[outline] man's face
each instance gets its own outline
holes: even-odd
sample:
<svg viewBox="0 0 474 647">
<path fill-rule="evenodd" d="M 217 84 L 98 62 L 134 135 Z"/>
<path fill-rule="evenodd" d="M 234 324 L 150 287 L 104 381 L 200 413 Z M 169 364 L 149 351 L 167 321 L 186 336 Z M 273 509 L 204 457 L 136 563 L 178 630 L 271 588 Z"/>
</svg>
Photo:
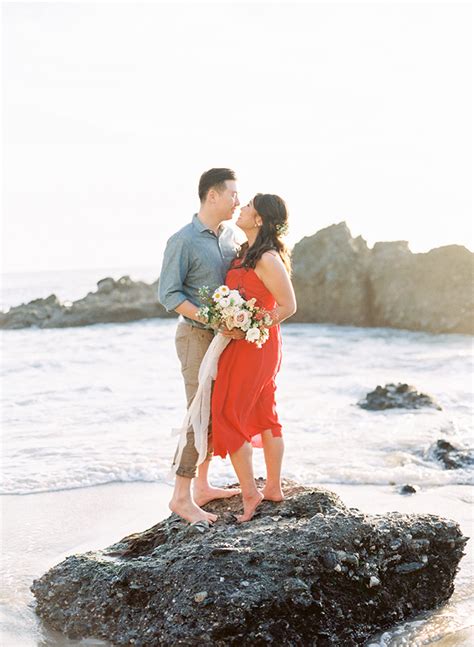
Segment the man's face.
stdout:
<svg viewBox="0 0 474 647">
<path fill-rule="evenodd" d="M 215 206 L 217 214 L 224 220 L 230 220 L 240 203 L 238 198 L 237 185 L 236 181 L 232 180 L 226 180 L 225 184 L 226 188 L 219 192 L 215 191 Z"/>
</svg>

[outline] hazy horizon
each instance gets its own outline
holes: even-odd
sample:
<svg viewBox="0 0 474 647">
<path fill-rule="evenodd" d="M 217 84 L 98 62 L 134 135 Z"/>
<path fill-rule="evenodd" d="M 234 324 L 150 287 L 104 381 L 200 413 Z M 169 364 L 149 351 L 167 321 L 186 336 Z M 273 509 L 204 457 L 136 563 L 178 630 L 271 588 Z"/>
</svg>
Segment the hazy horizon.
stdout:
<svg viewBox="0 0 474 647">
<path fill-rule="evenodd" d="M 45 269 L 18 269 L 2 272 L 3 275 L 14 274 L 19 274 L 23 273 L 28 274 L 33 272 L 46 273 L 58 271 L 65 272 L 101 271 L 99 270 L 110 271 L 114 270 L 119 271 L 125 270 L 129 266 L 131 271 L 142 268 L 148 270 L 156 266 L 157 278 L 161 267 L 162 256 L 160 257 L 157 264 L 153 263 L 137 263 L 117 265 L 96 265 L 69 267 L 53 267 Z M 371 245 L 369 245 L 366 238 L 361 234 L 362 237 L 367 243 L 370 250 L 376 242 L 399 242 L 404 239 L 397 239 L 397 241 L 376 241 Z M 452 245 L 460 245 L 457 243 L 449 243 L 446 245 L 441 245 L 431 249 Z M 417 252 L 412 250 L 409 243 L 410 252 L 415 253 L 427 253 L 432 250 Z M 319 232 L 315 231 L 313 234 L 306 234 L 309 237 Z M 473 250 L 464 245 L 467 249 L 473 253 Z M 341 223 L 333 223 L 334 226 Z M 353 238 L 356 238 L 352 231 Z M 297 240 L 295 244 L 299 242 Z"/>
<path fill-rule="evenodd" d="M 472 114 L 471 5 L 465 2 L 433 3 L 380 2 L 374 3 L 150 3 L 3 3 L 3 273 L 120 267 L 160 267 L 166 239 L 198 210 L 197 185 L 201 172 L 215 165 L 236 169 L 242 204 L 259 192 L 280 193 L 290 208 L 290 246 L 326 227 L 345 221 L 354 237 L 361 235 L 370 247 L 378 241 L 407 240 L 414 254 L 454 243 L 474 250 L 472 223 Z"/>
</svg>

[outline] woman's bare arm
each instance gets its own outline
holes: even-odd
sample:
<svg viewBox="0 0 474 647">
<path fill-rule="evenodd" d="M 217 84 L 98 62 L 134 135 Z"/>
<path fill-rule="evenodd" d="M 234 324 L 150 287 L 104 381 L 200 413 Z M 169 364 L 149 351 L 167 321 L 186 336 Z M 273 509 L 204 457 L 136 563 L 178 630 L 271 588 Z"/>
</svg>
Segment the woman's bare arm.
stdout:
<svg viewBox="0 0 474 647">
<path fill-rule="evenodd" d="M 289 275 L 281 258 L 277 253 L 269 252 L 265 252 L 257 263 L 255 271 L 266 287 L 271 293 L 277 303 L 277 307 L 270 313 L 274 325 L 278 324 L 294 314 L 297 308 L 294 290 Z"/>
</svg>

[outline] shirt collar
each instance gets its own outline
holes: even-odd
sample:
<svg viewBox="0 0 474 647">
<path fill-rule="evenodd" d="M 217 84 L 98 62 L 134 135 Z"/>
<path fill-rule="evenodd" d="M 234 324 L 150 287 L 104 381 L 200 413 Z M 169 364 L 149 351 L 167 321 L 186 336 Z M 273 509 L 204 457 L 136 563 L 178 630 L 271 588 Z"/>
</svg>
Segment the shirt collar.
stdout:
<svg viewBox="0 0 474 647">
<path fill-rule="evenodd" d="M 193 216 L 192 222 L 193 226 L 197 229 L 197 231 L 201 233 L 207 231 L 212 231 L 204 224 L 203 224 L 199 218 L 197 213 L 196 212 Z M 221 222 L 219 226 L 216 234 L 220 235 L 224 229 L 225 225 Z"/>
</svg>

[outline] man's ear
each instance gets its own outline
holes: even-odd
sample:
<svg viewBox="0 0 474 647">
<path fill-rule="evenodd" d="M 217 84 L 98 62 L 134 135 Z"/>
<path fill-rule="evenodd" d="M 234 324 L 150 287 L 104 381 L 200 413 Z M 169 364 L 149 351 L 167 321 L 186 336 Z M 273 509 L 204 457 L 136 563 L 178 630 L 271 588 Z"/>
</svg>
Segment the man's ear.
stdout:
<svg viewBox="0 0 474 647">
<path fill-rule="evenodd" d="M 207 200 L 212 204 L 214 204 L 216 202 L 217 194 L 216 190 L 212 188 L 211 188 L 208 193 Z"/>
</svg>

